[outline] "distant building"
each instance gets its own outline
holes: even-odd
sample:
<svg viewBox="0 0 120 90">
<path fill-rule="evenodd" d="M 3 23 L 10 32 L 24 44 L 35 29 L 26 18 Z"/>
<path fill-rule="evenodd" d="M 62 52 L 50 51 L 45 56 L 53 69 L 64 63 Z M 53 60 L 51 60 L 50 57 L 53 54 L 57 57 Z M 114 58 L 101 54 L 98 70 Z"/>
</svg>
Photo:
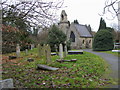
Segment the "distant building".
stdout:
<svg viewBox="0 0 120 90">
<path fill-rule="evenodd" d="M 67 36 L 67 40 L 70 40 L 71 42 L 71 49 L 75 49 L 88 48 L 92 48 L 92 42 L 93 36 L 91 30 L 89 30 L 89 27 L 85 25 L 78 24 L 73 22 L 72 21 L 71 25 L 67 18 L 67 15 L 64 9 L 63 11 L 62 9 L 60 21 L 58 25 L 61 31 L 62 30 Z"/>
</svg>

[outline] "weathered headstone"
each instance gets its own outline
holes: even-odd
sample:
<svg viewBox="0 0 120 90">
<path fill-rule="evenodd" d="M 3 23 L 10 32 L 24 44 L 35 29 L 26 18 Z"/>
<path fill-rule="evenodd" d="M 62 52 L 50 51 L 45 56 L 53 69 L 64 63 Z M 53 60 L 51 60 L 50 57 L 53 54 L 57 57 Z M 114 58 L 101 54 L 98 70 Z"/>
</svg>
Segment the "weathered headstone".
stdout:
<svg viewBox="0 0 120 90">
<path fill-rule="evenodd" d="M 55 49 L 57 56 L 58 54 L 58 48 L 56 44 L 55 45 Z"/>
<path fill-rule="evenodd" d="M 46 54 L 45 53 L 46 47 L 45 43 L 42 48 L 42 55 L 45 56 Z"/>
<path fill-rule="evenodd" d="M 17 44 L 16 51 L 17 58 L 18 57 L 20 57 L 20 48 L 19 44 Z"/>
<path fill-rule="evenodd" d="M 60 68 L 51 67 L 46 65 L 38 64 L 37 65 L 37 69 L 50 70 L 51 71 L 58 70 Z"/>
<path fill-rule="evenodd" d="M 83 54 L 83 50 L 81 50 L 77 51 L 79 50 L 75 51 L 70 50 L 69 49 L 68 54 L 72 54 L 70 55 L 75 54 Z"/>
<path fill-rule="evenodd" d="M 51 50 L 50 45 L 47 44 L 46 49 L 46 62 L 49 63 L 51 62 Z"/>
<path fill-rule="evenodd" d="M 3 88 L 13 88 L 13 79 L 7 79 L 3 80 L 0 80 L 0 90 Z"/>
<path fill-rule="evenodd" d="M 65 43 L 64 50 L 64 57 L 66 57 L 68 53 L 67 50 L 67 45 Z"/>
<path fill-rule="evenodd" d="M 41 57 L 42 55 L 42 47 L 39 43 L 38 45 L 38 57 Z"/>
<path fill-rule="evenodd" d="M 34 44 L 31 44 L 31 51 L 34 47 Z"/>
<path fill-rule="evenodd" d="M 46 61 L 47 64 L 51 62 L 51 50 L 49 45 L 47 44 L 44 49 L 45 49 L 45 53 L 44 51 L 45 55 Z"/>
<path fill-rule="evenodd" d="M 25 55 L 29 54 L 28 53 L 28 49 L 25 49 Z"/>
<path fill-rule="evenodd" d="M 59 56 L 61 60 L 63 57 L 63 47 L 61 43 L 59 46 Z"/>
</svg>

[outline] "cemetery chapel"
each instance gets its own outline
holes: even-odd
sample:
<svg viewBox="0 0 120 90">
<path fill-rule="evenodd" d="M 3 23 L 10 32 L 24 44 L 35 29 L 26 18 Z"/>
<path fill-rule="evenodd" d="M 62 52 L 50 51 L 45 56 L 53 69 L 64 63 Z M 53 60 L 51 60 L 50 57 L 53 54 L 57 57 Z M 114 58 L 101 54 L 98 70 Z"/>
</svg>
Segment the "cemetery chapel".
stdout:
<svg viewBox="0 0 120 90">
<path fill-rule="evenodd" d="M 71 42 L 71 49 L 77 49 L 88 48 L 92 48 L 92 41 L 93 37 L 92 33 L 90 29 L 87 25 L 84 25 L 72 22 L 71 25 L 67 18 L 67 14 L 66 14 L 65 10 L 62 10 L 60 18 L 60 22 L 58 24 L 59 29 L 63 31 L 66 35 L 67 36 L 67 40 L 70 40 Z"/>
</svg>

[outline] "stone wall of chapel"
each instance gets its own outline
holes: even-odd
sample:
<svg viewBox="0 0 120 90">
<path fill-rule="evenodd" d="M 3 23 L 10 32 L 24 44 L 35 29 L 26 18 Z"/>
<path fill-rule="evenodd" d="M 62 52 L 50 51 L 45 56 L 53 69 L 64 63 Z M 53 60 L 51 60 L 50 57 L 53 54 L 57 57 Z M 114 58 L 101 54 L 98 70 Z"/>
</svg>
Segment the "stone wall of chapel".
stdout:
<svg viewBox="0 0 120 90">
<path fill-rule="evenodd" d="M 69 28 L 69 27 L 68 23 L 60 23 L 59 25 L 59 29 L 65 33 L 66 35 L 67 33 L 67 32 Z"/>
<path fill-rule="evenodd" d="M 74 26 L 75 25 L 71 24 L 67 34 L 67 40 L 70 40 L 70 35 L 72 31 L 75 35 L 75 42 L 71 42 L 71 49 L 80 49 L 81 43 L 79 38 L 80 36 L 78 32 Z"/>
<path fill-rule="evenodd" d="M 81 48 L 92 48 L 92 44 L 93 38 L 88 38 L 80 37 L 79 39 L 81 43 Z M 88 42 L 88 47 L 86 47 L 86 45 Z"/>
<path fill-rule="evenodd" d="M 67 40 L 71 40 L 70 39 L 71 30 L 75 35 L 75 42 L 71 42 L 71 49 L 79 49 L 86 48 L 86 44 L 88 43 L 88 48 L 92 48 L 92 38 L 88 38 L 80 37 L 79 33 L 78 32 L 74 26 L 75 25 L 71 24 L 70 29 L 68 31 L 67 36 Z"/>
</svg>

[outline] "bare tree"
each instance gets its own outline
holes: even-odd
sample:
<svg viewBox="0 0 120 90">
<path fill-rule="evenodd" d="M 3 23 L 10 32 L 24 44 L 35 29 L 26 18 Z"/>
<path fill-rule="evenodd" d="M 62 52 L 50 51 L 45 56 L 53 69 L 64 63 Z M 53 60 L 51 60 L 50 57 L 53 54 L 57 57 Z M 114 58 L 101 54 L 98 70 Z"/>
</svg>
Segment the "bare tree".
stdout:
<svg viewBox="0 0 120 90">
<path fill-rule="evenodd" d="M 113 17 L 110 19 L 114 19 L 116 16 L 117 18 L 120 13 L 120 7 L 118 7 L 118 2 L 120 5 L 120 0 L 106 0 L 105 2 L 105 6 L 103 10 L 103 15 L 108 13 Z"/>
<path fill-rule="evenodd" d="M 116 23 L 111 23 L 110 27 L 111 26 L 116 32 L 118 29 L 118 24 Z"/>
<path fill-rule="evenodd" d="M 57 16 L 56 18 L 56 11 L 60 8 L 62 7 L 64 0 L 2 0 L 2 2 L 0 3 L 2 6 L 2 10 L 3 14 L 2 12 L 3 21 L 8 21 L 9 23 L 9 21 L 13 23 L 16 21 L 14 20 L 24 20 L 24 22 L 25 22 L 31 26 L 36 26 L 40 25 L 43 26 L 47 26 L 55 22 L 56 22 L 57 18 L 56 20 Z"/>
</svg>

